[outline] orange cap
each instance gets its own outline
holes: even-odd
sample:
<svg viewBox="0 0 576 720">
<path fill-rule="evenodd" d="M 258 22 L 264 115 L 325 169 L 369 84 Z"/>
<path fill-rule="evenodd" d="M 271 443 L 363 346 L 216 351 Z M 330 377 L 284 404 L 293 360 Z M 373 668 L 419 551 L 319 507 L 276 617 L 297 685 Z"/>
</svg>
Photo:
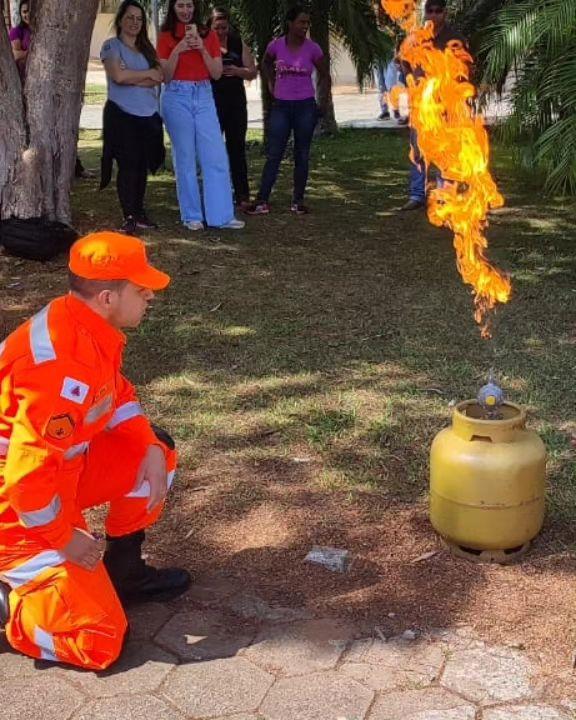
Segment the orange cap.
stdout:
<svg viewBox="0 0 576 720">
<path fill-rule="evenodd" d="M 170 282 L 170 276 L 149 264 L 144 243 L 137 238 L 114 232 L 107 231 L 87 235 L 74 243 L 70 251 L 69 268 L 75 274 L 85 279 L 100 280 L 128 280 L 139 286 L 154 290 L 164 289 Z"/>
</svg>

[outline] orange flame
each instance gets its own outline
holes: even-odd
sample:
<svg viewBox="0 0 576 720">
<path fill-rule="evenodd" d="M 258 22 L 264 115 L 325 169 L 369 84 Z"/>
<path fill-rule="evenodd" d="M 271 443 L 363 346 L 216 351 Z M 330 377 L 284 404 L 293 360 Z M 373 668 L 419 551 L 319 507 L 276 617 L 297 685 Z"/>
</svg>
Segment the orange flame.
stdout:
<svg viewBox="0 0 576 720">
<path fill-rule="evenodd" d="M 389 107 L 393 110 L 399 110 L 401 102 L 401 98 L 407 93 L 406 87 L 403 85 L 395 85 L 386 93 L 386 100 Z"/>
<path fill-rule="evenodd" d="M 490 338 L 489 313 L 499 303 L 507 303 L 511 293 L 510 279 L 487 260 L 485 253 L 488 243 L 484 234 L 489 209 L 503 206 L 504 201 L 489 171 L 489 140 L 482 117 L 475 113 L 471 103 L 477 92 L 470 80 L 471 57 L 460 41 L 453 39 L 443 51 L 433 45 L 433 28 L 431 22 L 422 27 L 418 25 L 415 0 L 382 0 L 383 9 L 409 34 L 400 49 L 400 57 L 413 68 L 421 68 L 422 72 L 407 77 L 410 111 L 410 124 L 417 132 L 418 146 L 427 167 L 432 165 L 440 171 L 442 182 L 428 194 L 428 218 L 433 225 L 449 227 L 453 231 L 458 269 L 464 281 L 474 287 L 475 319 L 481 326 L 482 337 Z"/>
</svg>

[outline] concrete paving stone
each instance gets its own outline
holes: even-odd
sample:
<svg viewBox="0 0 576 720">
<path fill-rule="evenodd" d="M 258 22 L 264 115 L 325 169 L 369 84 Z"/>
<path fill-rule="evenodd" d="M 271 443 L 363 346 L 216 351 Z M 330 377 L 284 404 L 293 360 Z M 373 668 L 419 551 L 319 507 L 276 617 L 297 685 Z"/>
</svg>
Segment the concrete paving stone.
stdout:
<svg viewBox="0 0 576 720">
<path fill-rule="evenodd" d="M 207 604 L 225 599 L 238 592 L 239 588 L 238 584 L 230 579 L 213 575 L 202 575 L 195 579 L 192 585 L 187 593 L 187 597 L 197 602 Z"/>
<path fill-rule="evenodd" d="M 562 706 L 566 708 L 571 711 L 574 715 L 575 718 L 576 716 L 576 698 L 572 697 L 573 698 L 564 698 L 561 702 Z"/>
<path fill-rule="evenodd" d="M 180 666 L 168 679 L 163 688 L 163 694 L 187 715 L 200 718 L 255 712 L 274 680 L 273 676 L 258 668 L 243 658 L 230 658 L 197 663 L 191 663 Z"/>
<path fill-rule="evenodd" d="M 177 658 L 152 644 L 135 641 L 129 641 L 120 659 L 109 669 L 103 672 L 88 672 L 66 667 L 59 668 L 59 675 L 71 681 L 92 697 L 109 697 L 119 695 L 128 695 L 151 692 L 157 689 L 177 663 Z"/>
<path fill-rule="evenodd" d="M 429 639 L 443 643 L 448 651 L 453 652 L 458 650 L 473 649 L 481 649 L 486 647 L 486 644 L 478 638 L 472 629 L 466 626 L 454 629 L 435 629 L 428 632 L 427 636 Z"/>
<path fill-rule="evenodd" d="M 21 680 L 7 680 L 0 683 L 0 717 L 4 720 L 60 720 L 70 717 L 74 710 L 80 707 L 85 701 L 85 697 L 77 690 L 67 683 L 59 680 L 55 683 L 54 678 L 38 673 L 37 675 Z"/>
<path fill-rule="evenodd" d="M 426 686 L 430 684 L 421 676 L 403 671 L 403 670 L 384 666 L 380 667 L 363 663 L 351 663 L 341 667 L 340 671 L 347 676 L 353 678 L 373 690 L 381 692 L 385 692 L 398 689 L 417 689 Z"/>
<path fill-rule="evenodd" d="M 548 702 L 573 713 L 574 720 L 576 720 L 576 673 L 571 663 L 567 663 L 567 666 L 547 677 L 540 676 L 540 687 L 542 688 L 540 696 L 546 698 Z"/>
<path fill-rule="evenodd" d="M 155 637 L 155 641 L 175 654 L 183 660 L 192 661 L 201 661 L 235 656 L 241 649 L 247 647 L 255 636 L 255 630 L 230 626 L 230 621 L 216 611 L 203 609 L 199 610 L 192 609 L 185 612 L 181 612 L 172 617 Z"/>
<path fill-rule="evenodd" d="M 27 677 L 32 675 L 36 676 L 41 675 L 47 677 L 53 677 L 52 682 L 58 682 L 63 673 L 79 673 L 84 671 L 75 670 L 70 666 L 55 662 L 35 659 L 22 654 L 13 650 L 8 644 L 4 636 L 0 635 L 0 679 L 20 678 Z M 70 678 L 74 683 L 74 676 L 71 674 Z M 2 717 L 0 713 L 0 720 Z"/>
<path fill-rule="evenodd" d="M 531 682 L 535 669 L 526 657 L 520 652 L 506 648 L 493 647 L 485 649 L 474 649 L 454 652 L 448 659 L 441 683 L 445 687 L 452 690 L 473 701 L 485 705 L 506 702 L 528 700 L 535 697 L 536 691 Z"/>
<path fill-rule="evenodd" d="M 9 646 L 4 635 L 0 634 L 0 680 L 11 678 L 19 678 L 38 673 L 34 659 L 16 652 Z"/>
<path fill-rule="evenodd" d="M 261 598 L 251 593 L 241 593 L 227 599 L 225 602 L 226 607 L 239 616 L 248 619 L 254 618 L 260 621 L 269 622 L 291 622 L 301 620 L 307 620 L 312 618 L 312 614 L 307 610 L 303 608 L 273 607 Z"/>
<path fill-rule="evenodd" d="M 374 697 L 374 693 L 351 678 L 347 678 L 334 671 L 314 673 L 303 678 L 287 678 L 277 681 L 264 701 L 259 712 L 268 720 L 363 720 Z"/>
<path fill-rule="evenodd" d="M 573 716 L 568 713 L 562 712 L 552 707 L 544 705 L 518 705 L 502 708 L 495 708 L 483 711 L 483 720 L 570 720 Z"/>
<path fill-rule="evenodd" d="M 263 628 L 252 645 L 243 652 L 244 656 L 266 669 L 285 676 L 298 675 L 334 668 L 349 642 L 354 639 L 357 630 L 352 626 L 339 620 L 321 619 L 282 625 L 274 625 Z"/>
<path fill-rule="evenodd" d="M 476 709 L 474 705 L 441 688 L 428 688 L 421 690 L 409 690 L 382 695 L 376 701 L 368 716 L 368 720 L 474 720 L 476 713 Z"/>
<path fill-rule="evenodd" d="M 395 637 L 386 642 L 376 639 L 361 640 L 353 644 L 340 669 L 344 673 L 364 683 L 375 691 L 385 691 L 399 688 L 424 687 L 432 683 L 439 675 L 445 660 L 445 655 L 441 646 L 428 640 L 407 640 L 401 637 Z"/>
<path fill-rule="evenodd" d="M 232 715 L 221 716 L 212 720 L 264 720 L 263 716 L 259 714 L 234 714 Z"/>
<path fill-rule="evenodd" d="M 74 720 L 183 720 L 183 716 L 176 710 L 163 701 L 153 696 L 145 695 L 124 696 L 102 699 L 93 701 L 84 707 L 74 716 Z"/>
<path fill-rule="evenodd" d="M 130 636 L 131 640 L 150 640 L 170 618 L 175 612 L 163 604 L 157 603 L 148 603 L 129 610 L 127 613 L 130 625 Z"/>
</svg>

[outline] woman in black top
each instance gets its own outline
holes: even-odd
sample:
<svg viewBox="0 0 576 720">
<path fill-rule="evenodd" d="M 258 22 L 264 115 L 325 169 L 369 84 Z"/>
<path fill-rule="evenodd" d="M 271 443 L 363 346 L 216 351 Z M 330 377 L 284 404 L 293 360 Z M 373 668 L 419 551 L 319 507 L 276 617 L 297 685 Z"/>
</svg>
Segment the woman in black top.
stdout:
<svg viewBox="0 0 576 720">
<path fill-rule="evenodd" d="M 212 81 L 215 102 L 222 131 L 224 135 L 229 158 L 236 205 L 242 210 L 249 205 L 250 197 L 246 156 L 246 137 L 248 120 L 247 103 L 244 81 L 254 79 L 257 75 L 255 60 L 250 50 L 238 35 L 231 31 L 229 13 L 225 8 L 213 8 L 211 19 L 211 27 L 217 34 L 220 42 L 223 62 L 223 74 L 220 80 Z"/>
</svg>

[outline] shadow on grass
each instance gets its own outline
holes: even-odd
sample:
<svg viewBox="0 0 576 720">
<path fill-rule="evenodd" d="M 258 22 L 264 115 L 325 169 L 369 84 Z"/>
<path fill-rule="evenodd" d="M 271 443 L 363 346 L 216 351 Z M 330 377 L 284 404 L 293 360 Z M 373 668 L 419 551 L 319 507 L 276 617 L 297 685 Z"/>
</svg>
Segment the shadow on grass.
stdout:
<svg viewBox="0 0 576 720">
<path fill-rule="evenodd" d="M 423 607 L 437 625 L 449 625 L 487 581 L 487 569 L 466 570 L 460 562 L 433 561 L 425 572 L 412 566 L 409 558 L 437 543 L 423 507 L 430 440 L 450 420 L 450 402 L 474 396 L 492 366 L 512 400 L 529 407 L 531 425 L 542 433 L 549 449 L 551 495 L 546 530 L 526 564 L 536 568 L 542 556 L 576 547 L 574 464 L 567 437 L 574 428 L 573 327 L 576 305 L 573 238 L 574 208 L 540 198 L 531 182 L 517 176 L 503 159 L 497 162 L 497 173 L 513 207 L 492 216 L 489 257 L 513 274 L 514 296 L 495 316 L 493 342 L 482 342 L 472 319 L 472 298 L 457 274 L 450 235 L 429 225 L 423 213 L 395 213 L 405 194 L 406 139 L 384 133 L 352 131 L 315 144 L 309 196 L 313 212 L 305 218 L 291 217 L 288 165 L 273 195 L 273 213 L 267 218 L 250 218 L 244 233 L 184 233 L 179 226 L 173 177 L 165 172 L 152 180 L 148 192 L 150 212 L 164 228 L 147 236 L 155 262 L 172 274 L 173 282 L 140 330 L 132 334 L 126 359 L 127 374 L 138 383 L 146 408 L 178 438 L 183 460 L 182 486 L 169 512 L 170 534 L 156 536 L 167 559 L 184 548 L 189 567 L 226 573 L 240 572 L 255 585 L 268 576 L 274 591 L 296 601 L 307 590 L 310 602 L 327 611 L 343 596 L 347 607 L 361 613 L 377 602 L 369 589 L 378 587 L 380 608 L 395 608 L 418 621 L 416 595 L 425 587 Z M 2 282 L 18 276 L 21 286 L 6 292 L 6 324 L 12 326 L 62 289 L 63 262 L 40 267 L 4 259 L 0 268 Z M 368 560 L 373 543 L 391 551 L 385 564 L 361 569 L 349 579 L 315 578 L 301 567 L 302 554 L 312 543 L 350 547 Z M 96 195 L 94 180 L 78 185 L 74 196 L 77 224 L 84 231 L 118 223 L 118 212 L 114 189 Z M 261 547 L 237 548 L 234 540 L 259 529 L 249 521 L 269 509 L 284 541 L 265 533 Z M 97 143 L 93 138 L 85 154 L 88 166 L 97 166 Z M 251 149 L 252 175 L 257 178 L 262 161 L 258 148 Z"/>
<path fill-rule="evenodd" d="M 172 418 L 175 435 L 206 450 L 224 452 L 268 441 L 266 432 L 280 430 L 286 440 L 312 443 L 328 467 L 352 485 L 374 475 L 371 468 L 391 465 L 416 498 L 425 488 L 426 450 L 435 431 L 448 420 L 448 401 L 472 396 L 493 366 L 512 398 L 532 409 L 538 422 L 557 425 L 559 433 L 570 429 L 574 394 L 571 388 L 574 255 L 570 233 L 575 212 L 550 201 L 535 202 L 534 188 L 497 156 L 497 172 L 516 205 L 494 214 L 489 232 L 491 258 L 513 273 L 514 298 L 496 317 L 493 342 L 481 342 L 472 320 L 472 300 L 457 275 L 449 233 L 430 227 L 423 213 L 394 214 L 405 192 L 406 138 L 383 132 L 344 131 L 338 138 L 320 140 L 314 148 L 310 188 L 311 216 L 297 219 L 288 214 L 290 172 L 287 165 L 273 197 L 273 215 L 249 220 L 246 232 L 185 234 L 179 229 L 173 177 L 166 173 L 150 180 L 149 208 L 165 229 L 149 236 L 156 261 L 171 272 L 174 282 L 141 329 L 132 335 L 126 362 L 130 376 L 142 387 L 155 415 Z M 30 277 L 11 295 L 5 323 L 9 328 L 61 288 L 62 262 L 53 265 L 9 267 L 9 272 Z M 75 205 L 81 229 L 114 224 L 118 209 L 113 188 L 94 195 L 95 180 L 76 185 Z M 366 437 L 378 406 L 408 397 L 421 405 L 422 413 L 413 408 L 376 455 Z M 333 439 L 306 418 L 315 413 L 363 413 L 365 418 Z M 170 393 L 156 386 L 168 378 L 182 377 L 203 382 L 195 394 L 184 387 Z M 406 377 L 382 383 L 378 374 L 391 365 L 399 366 Z M 97 166 L 98 141 L 93 135 L 84 153 L 88 165 Z M 258 177 L 262 161 L 258 146 L 251 149 L 252 176 Z M 340 401 L 354 393 L 372 395 L 367 402 Z M 292 381 L 304 373 L 317 379 L 295 386 Z M 439 389 L 437 398 L 423 397 L 426 386 Z M 358 464 L 350 450 L 357 441 L 362 447 Z M 251 396 L 242 391 L 243 384 L 256 386 Z M 258 390 L 274 380 L 278 389 Z M 214 399 L 202 408 L 205 394 Z M 244 416 L 253 416 L 245 429 Z"/>
</svg>

